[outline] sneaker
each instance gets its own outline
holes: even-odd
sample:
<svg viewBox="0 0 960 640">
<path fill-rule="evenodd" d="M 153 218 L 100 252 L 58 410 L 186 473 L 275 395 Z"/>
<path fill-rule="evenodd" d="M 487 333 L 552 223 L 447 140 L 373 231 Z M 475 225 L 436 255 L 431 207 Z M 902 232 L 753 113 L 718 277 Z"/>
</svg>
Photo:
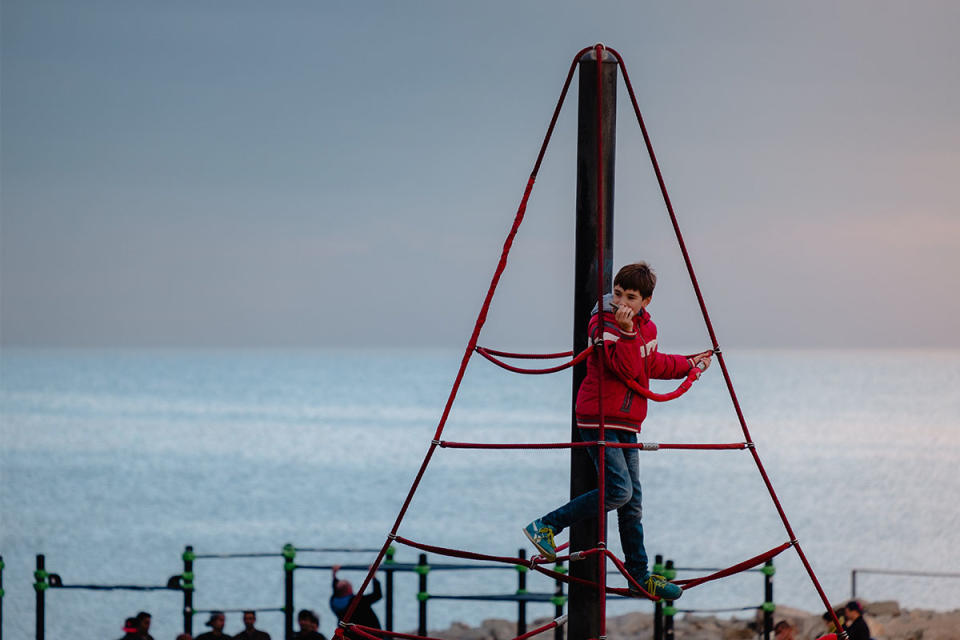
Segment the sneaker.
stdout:
<svg viewBox="0 0 960 640">
<path fill-rule="evenodd" d="M 666 580 L 664 577 L 657 574 L 647 574 L 645 577 L 637 581 L 650 595 L 671 601 L 679 598 L 682 594 L 682 588 Z M 630 582 L 629 589 L 631 596 L 640 597 L 644 595 Z"/>
<path fill-rule="evenodd" d="M 554 561 L 556 558 L 556 548 L 554 540 L 554 532 L 553 528 L 543 523 L 539 518 L 524 527 L 523 531 L 526 536 L 542 555 L 549 561 Z"/>
</svg>

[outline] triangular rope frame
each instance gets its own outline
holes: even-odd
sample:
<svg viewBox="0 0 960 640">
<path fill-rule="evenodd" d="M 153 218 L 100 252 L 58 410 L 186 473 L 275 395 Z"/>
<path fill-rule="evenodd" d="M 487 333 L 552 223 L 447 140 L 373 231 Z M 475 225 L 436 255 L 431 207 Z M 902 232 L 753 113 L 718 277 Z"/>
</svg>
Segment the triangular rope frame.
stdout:
<svg viewBox="0 0 960 640">
<path fill-rule="evenodd" d="M 614 49 L 598 44 L 581 50 L 573 58 L 559 98 L 509 232 L 504 242 L 499 260 L 431 443 L 392 528 L 357 592 L 363 593 L 382 563 L 392 542 L 396 541 L 417 548 L 447 555 L 524 565 L 557 579 L 586 584 L 601 591 L 600 638 L 606 636 L 606 593 L 624 593 L 628 590 L 606 587 L 606 562 L 611 560 L 628 581 L 638 587 L 626 571 L 621 561 L 606 549 L 606 514 L 604 502 L 604 455 L 598 455 L 599 539 L 596 549 L 574 552 L 564 559 L 577 560 L 596 555 L 600 571 L 600 581 L 595 583 L 550 571 L 540 566 L 544 559 L 538 556 L 528 560 L 479 554 L 426 545 L 398 536 L 398 530 L 437 447 L 464 448 L 573 448 L 584 443 L 558 443 L 535 445 L 474 445 L 463 443 L 446 443 L 440 439 L 472 355 L 485 350 L 476 346 L 515 237 L 524 217 L 527 204 L 579 60 L 587 52 L 594 50 L 597 67 L 597 126 L 599 131 L 602 110 L 601 70 L 605 50 L 614 56 L 621 71 L 694 291 L 731 400 L 746 442 L 723 445 L 671 445 L 675 448 L 747 448 L 751 454 L 789 538 L 784 544 L 717 573 L 693 580 L 677 581 L 687 589 L 707 581 L 728 576 L 760 564 L 789 548 L 794 548 L 842 638 L 846 640 L 847 636 L 803 551 L 762 463 L 749 431 L 708 312 L 657 160 L 622 56 Z M 604 274 L 602 249 L 603 223 L 602 137 L 598 136 L 597 240 L 598 308 L 602 308 Z M 347 628 L 356 636 L 371 640 L 384 636 L 417 639 L 421 636 L 374 630 L 349 623 L 361 598 L 353 598 L 334 635 L 341 640 Z M 566 615 L 549 623 L 513 640 L 523 640 L 564 623 Z M 606 442 L 602 406 L 597 446 L 601 448 L 614 445 Z M 660 446 L 640 442 L 636 448 L 654 449 Z M 604 358 L 604 349 L 594 350 L 595 357 Z M 516 357 L 539 357 L 525 354 L 501 354 Z M 522 373 L 543 373 L 547 371 L 520 371 Z M 550 354 L 546 357 L 573 354 Z"/>
</svg>

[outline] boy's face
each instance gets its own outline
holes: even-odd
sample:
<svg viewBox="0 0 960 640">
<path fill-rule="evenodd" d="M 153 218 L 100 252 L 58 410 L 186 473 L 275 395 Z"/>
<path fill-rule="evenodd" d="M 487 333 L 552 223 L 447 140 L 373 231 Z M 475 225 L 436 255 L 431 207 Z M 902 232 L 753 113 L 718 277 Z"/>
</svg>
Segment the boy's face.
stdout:
<svg viewBox="0 0 960 640">
<path fill-rule="evenodd" d="M 637 291 L 632 289 L 624 289 L 617 284 L 613 290 L 613 303 L 618 306 L 626 306 L 632 309 L 635 315 L 637 314 L 651 302 L 652 296 L 645 298 Z"/>
</svg>

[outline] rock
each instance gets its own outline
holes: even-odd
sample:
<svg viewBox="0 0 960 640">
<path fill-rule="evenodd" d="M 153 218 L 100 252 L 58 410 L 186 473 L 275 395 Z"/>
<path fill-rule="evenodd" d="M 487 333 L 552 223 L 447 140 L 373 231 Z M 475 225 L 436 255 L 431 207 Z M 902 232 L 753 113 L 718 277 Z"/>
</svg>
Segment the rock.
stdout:
<svg viewBox="0 0 960 640">
<path fill-rule="evenodd" d="M 895 601 L 877 601 L 879 602 L 869 603 L 865 608 L 865 612 L 875 617 L 890 616 L 899 616 L 901 612 L 899 604 Z"/>
<path fill-rule="evenodd" d="M 900 609 L 898 603 L 885 601 L 865 605 L 865 617 L 874 640 L 960 640 L 960 610 L 946 612 Z M 756 628 L 762 628 L 762 614 L 754 621 L 747 619 L 721 619 L 714 616 L 686 613 L 674 617 L 676 637 L 685 640 L 754 640 L 757 636 Z M 516 621 L 492 619 L 483 622 L 478 629 L 454 622 L 447 631 L 430 631 L 429 636 L 451 640 L 512 640 L 516 635 Z M 652 614 L 635 612 L 607 619 L 607 633 L 609 640 L 646 640 L 652 636 L 653 618 Z M 810 613 L 784 606 L 778 606 L 773 621 L 785 619 L 796 627 L 798 640 L 808 640 L 823 635 L 827 631 L 821 613 Z M 532 629 L 548 623 L 553 618 L 542 618 L 527 626 Z M 532 640 L 552 640 L 553 631 L 548 631 Z"/>
</svg>

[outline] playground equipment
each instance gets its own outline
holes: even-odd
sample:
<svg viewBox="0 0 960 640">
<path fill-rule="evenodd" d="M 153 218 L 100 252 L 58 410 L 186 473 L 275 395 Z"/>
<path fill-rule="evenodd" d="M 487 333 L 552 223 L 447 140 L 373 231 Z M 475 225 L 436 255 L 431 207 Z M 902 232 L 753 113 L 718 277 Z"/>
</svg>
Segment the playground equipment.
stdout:
<svg viewBox="0 0 960 640">
<path fill-rule="evenodd" d="M 656 601 L 629 573 L 621 560 L 607 549 L 607 517 L 604 501 L 605 453 L 608 446 L 653 451 L 667 448 L 749 450 L 788 537 L 784 543 L 710 575 L 674 582 L 685 590 L 762 565 L 789 548 L 794 549 L 836 627 L 842 628 L 827 597 L 805 555 L 761 461 L 738 400 L 688 252 L 623 59 L 616 50 L 600 44 L 580 50 L 571 63 L 565 81 L 473 329 L 438 424 L 419 469 L 396 518 L 359 591 L 365 590 L 393 544 L 402 544 L 421 551 L 462 558 L 524 566 L 570 584 L 570 640 L 606 640 L 606 600 L 609 593 L 628 595 L 628 590 L 606 585 L 607 563 L 611 562 L 637 593 Z M 441 438 L 467 367 L 475 352 L 504 368 L 517 373 L 546 374 L 573 366 L 574 390 L 585 377 L 585 358 L 596 357 L 598 366 L 616 372 L 606 360 L 606 350 L 588 347 L 587 322 L 594 303 L 602 310 L 604 294 L 612 289 L 613 164 L 614 160 L 616 85 L 618 68 L 622 74 L 706 328 L 744 438 L 742 442 L 718 444 L 607 443 L 605 419 L 601 405 L 596 441 L 580 442 L 574 419 L 569 442 L 513 444 L 447 442 Z M 504 449 L 571 449 L 571 498 L 597 487 L 599 494 L 597 519 L 571 526 L 569 554 L 561 558 L 572 563 L 569 576 L 543 568 L 547 558 L 504 557 L 419 542 L 399 535 L 399 529 L 428 465 L 439 448 Z M 576 267 L 574 293 L 574 349 L 548 354 L 506 353 L 479 346 L 479 337 L 520 225 L 573 76 L 579 65 L 580 73 L 580 98 L 579 102 Z M 669 401 L 688 391 L 699 372 L 692 369 L 687 379 L 670 394 L 657 394 L 620 376 L 623 383 L 636 393 L 652 401 Z M 358 602 L 354 599 L 336 633 L 340 639 L 346 630 L 366 640 L 375 640 L 390 634 L 350 622 Z M 522 369 L 502 362 L 499 358 L 573 358 L 567 363 L 543 369 Z M 517 637 L 522 640 L 568 622 L 560 616 L 554 622 Z M 596 446 L 596 471 L 580 449 Z M 413 640 L 431 640 L 421 636 L 404 636 Z M 589 337 L 595 346 L 603 335 Z"/>
</svg>

